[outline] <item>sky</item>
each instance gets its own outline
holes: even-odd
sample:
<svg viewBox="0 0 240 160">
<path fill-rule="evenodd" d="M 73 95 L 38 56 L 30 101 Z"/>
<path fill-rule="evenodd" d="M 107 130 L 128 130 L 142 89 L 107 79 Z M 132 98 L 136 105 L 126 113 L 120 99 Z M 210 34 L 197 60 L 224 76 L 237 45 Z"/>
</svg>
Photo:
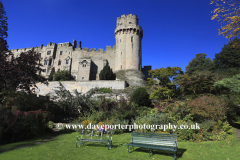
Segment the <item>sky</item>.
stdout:
<svg viewBox="0 0 240 160">
<path fill-rule="evenodd" d="M 115 45 L 114 31 L 116 27 L 116 22 L 117 18 L 124 14 L 136 14 L 139 19 L 139 25 L 143 28 L 142 51 L 142 66 L 152 65 L 152 69 L 156 69 L 169 67 L 181 67 L 184 72 L 189 62 L 199 53 L 206 53 L 207 57 L 214 58 L 216 53 L 220 52 L 222 47 L 230 41 L 217 33 L 220 26 L 218 20 L 211 20 L 211 11 L 216 7 L 210 4 L 210 0 L 123 0 L 119 1 L 113 0 L 20 0 L 1 0 L 8 18 L 8 36 L 7 41 L 10 49 L 15 49 L 33 47 L 38 47 L 42 44 L 45 46 L 50 42 L 54 43 L 73 42 L 73 40 L 82 41 L 82 47 L 91 48 L 101 48 L 105 50 L 107 46 L 111 46 Z"/>
</svg>

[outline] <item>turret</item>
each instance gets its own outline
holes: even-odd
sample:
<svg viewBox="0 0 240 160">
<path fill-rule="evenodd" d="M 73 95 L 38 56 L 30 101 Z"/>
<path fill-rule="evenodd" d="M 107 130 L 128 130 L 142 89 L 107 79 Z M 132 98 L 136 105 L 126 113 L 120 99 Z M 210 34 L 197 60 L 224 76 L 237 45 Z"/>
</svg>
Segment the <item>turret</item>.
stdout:
<svg viewBox="0 0 240 160">
<path fill-rule="evenodd" d="M 116 47 L 115 64 L 115 71 L 123 69 L 128 69 L 141 70 L 142 66 L 142 58 L 141 41 L 143 36 L 143 32 L 142 28 L 138 25 L 138 18 L 136 15 L 128 14 L 127 16 L 123 15 L 122 16 L 117 18 L 117 26 L 115 30 Z"/>
</svg>

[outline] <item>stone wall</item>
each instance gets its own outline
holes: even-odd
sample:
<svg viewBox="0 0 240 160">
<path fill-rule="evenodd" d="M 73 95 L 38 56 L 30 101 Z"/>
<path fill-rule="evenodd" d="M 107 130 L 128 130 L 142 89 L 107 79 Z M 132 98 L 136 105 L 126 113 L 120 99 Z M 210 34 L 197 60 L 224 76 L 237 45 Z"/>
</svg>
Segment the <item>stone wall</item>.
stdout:
<svg viewBox="0 0 240 160">
<path fill-rule="evenodd" d="M 77 81 L 79 82 L 73 81 L 63 81 L 61 82 L 66 89 L 73 93 L 73 92 L 76 88 L 78 92 L 86 93 L 88 91 L 93 88 L 97 88 L 95 87 L 102 88 L 121 89 L 125 89 L 126 87 L 126 82 L 124 81 L 117 80 L 113 81 L 113 80 L 100 81 L 94 80 L 96 81 Z M 55 81 L 51 82 L 47 82 L 50 84 L 46 85 L 41 83 L 37 83 L 36 85 L 38 88 L 39 89 L 35 89 L 36 93 L 39 95 L 45 96 L 46 95 L 49 93 L 54 93 L 54 89 L 55 90 L 60 86 L 58 81 Z"/>
</svg>

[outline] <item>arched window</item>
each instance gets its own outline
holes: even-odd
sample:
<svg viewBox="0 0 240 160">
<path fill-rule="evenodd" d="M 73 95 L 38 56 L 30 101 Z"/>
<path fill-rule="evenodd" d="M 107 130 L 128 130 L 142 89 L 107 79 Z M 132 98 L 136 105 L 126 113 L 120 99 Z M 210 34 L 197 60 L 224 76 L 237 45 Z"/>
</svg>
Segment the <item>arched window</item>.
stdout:
<svg viewBox="0 0 240 160">
<path fill-rule="evenodd" d="M 59 60 L 58 63 L 58 65 L 61 65 L 61 60 Z"/>
<path fill-rule="evenodd" d="M 50 59 L 48 65 L 50 66 L 52 62 L 52 59 Z"/>
</svg>

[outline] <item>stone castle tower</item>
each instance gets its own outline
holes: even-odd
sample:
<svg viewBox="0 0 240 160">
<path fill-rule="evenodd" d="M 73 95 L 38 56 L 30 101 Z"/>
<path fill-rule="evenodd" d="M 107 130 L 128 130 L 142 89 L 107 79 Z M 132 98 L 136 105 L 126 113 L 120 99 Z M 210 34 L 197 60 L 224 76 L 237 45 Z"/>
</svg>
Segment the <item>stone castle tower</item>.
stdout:
<svg viewBox="0 0 240 160">
<path fill-rule="evenodd" d="M 142 66 L 142 61 L 141 56 L 142 58 L 141 41 L 143 36 L 143 32 L 142 28 L 138 25 L 138 17 L 135 15 L 128 14 L 127 16 L 123 15 L 122 16 L 117 18 L 117 26 L 115 30 L 116 47 L 115 66 L 115 71 L 117 71 L 123 69 L 128 69 L 141 70 Z"/>
<path fill-rule="evenodd" d="M 104 49 L 88 48 L 82 48 L 82 43 L 80 40 L 77 47 L 77 41 L 73 39 L 73 43 L 67 42 L 58 44 L 49 42 L 46 46 L 34 47 L 34 50 L 36 52 L 41 56 L 42 60 L 43 70 L 41 74 L 47 78 L 51 78 L 54 72 L 64 70 L 68 70 L 75 79 L 77 81 L 99 80 L 99 74 L 103 67 L 108 64 L 112 69 L 115 73 L 128 70 L 141 72 L 142 68 L 142 56 L 141 41 L 143 36 L 143 32 L 142 28 L 138 24 L 138 18 L 136 15 L 128 14 L 117 18 L 117 26 L 115 30 L 115 34 L 116 44 L 112 47 L 108 45 L 104 51 Z M 16 56 L 33 48 L 24 48 L 20 49 L 16 49 L 10 51 Z M 133 73 L 128 73 L 128 75 L 124 74 L 117 75 L 117 79 L 124 79 L 120 77 L 127 77 Z"/>
</svg>

